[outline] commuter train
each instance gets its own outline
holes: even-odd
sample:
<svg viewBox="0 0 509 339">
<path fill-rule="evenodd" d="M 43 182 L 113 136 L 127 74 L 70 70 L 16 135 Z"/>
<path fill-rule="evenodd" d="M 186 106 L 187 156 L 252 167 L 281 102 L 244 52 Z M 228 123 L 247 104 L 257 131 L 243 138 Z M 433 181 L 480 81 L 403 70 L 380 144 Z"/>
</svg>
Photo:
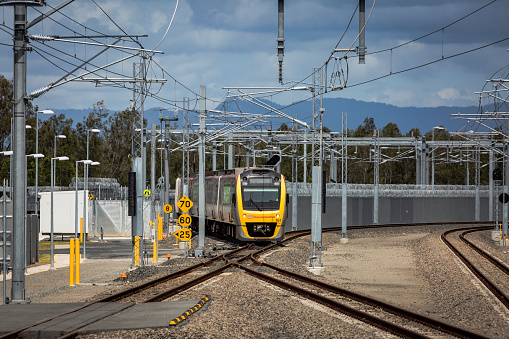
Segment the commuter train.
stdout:
<svg viewBox="0 0 509 339">
<path fill-rule="evenodd" d="M 235 239 L 246 242 L 267 241 L 281 241 L 284 237 L 284 228 L 288 213 L 288 195 L 286 191 L 286 185 L 284 176 L 271 169 L 265 168 L 236 168 L 238 169 L 206 172 L 205 177 L 205 228 L 207 234 L 214 234 Z M 199 217 L 199 178 L 197 174 L 192 174 L 189 181 L 188 198 L 194 203 L 188 213 L 193 219 L 191 228 L 198 231 Z M 175 200 L 175 206 L 178 206 L 177 202 L 183 196 L 182 187 L 182 179 L 178 178 L 176 183 Z M 182 213 L 178 208 L 176 213 Z"/>
</svg>

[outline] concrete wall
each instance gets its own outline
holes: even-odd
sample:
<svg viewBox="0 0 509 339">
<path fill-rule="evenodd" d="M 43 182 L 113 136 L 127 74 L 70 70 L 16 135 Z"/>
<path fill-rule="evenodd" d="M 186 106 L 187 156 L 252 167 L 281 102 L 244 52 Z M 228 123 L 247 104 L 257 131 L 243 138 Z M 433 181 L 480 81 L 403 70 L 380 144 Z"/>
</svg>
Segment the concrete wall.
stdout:
<svg viewBox="0 0 509 339">
<path fill-rule="evenodd" d="M 397 191 L 381 191 L 379 198 L 379 224 L 406 223 L 450 222 L 475 221 L 475 190 L 470 189 L 462 190 L 439 190 L 426 190 L 409 192 L 408 190 Z M 347 203 L 348 207 L 347 222 L 348 226 L 365 225 L 373 224 L 373 215 L 374 205 L 373 190 L 357 190 L 351 192 L 353 196 L 349 196 Z M 322 227 L 341 227 L 342 213 L 342 200 L 338 191 L 327 191 L 326 213 L 322 215 Z M 305 190 L 299 189 L 297 200 L 297 207 L 298 229 L 310 229 L 311 219 L 311 196 L 307 195 Z M 480 221 L 489 221 L 489 191 L 483 190 L 480 195 Z M 292 228 L 292 195 L 290 191 L 289 213 L 285 228 L 289 232 Z M 501 211 L 502 204 L 498 207 Z"/>
</svg>

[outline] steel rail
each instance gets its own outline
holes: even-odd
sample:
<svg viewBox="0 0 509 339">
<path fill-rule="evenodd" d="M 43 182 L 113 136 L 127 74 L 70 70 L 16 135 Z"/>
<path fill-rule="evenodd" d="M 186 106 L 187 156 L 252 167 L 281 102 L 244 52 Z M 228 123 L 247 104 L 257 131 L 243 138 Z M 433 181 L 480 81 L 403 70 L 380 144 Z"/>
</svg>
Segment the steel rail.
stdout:
<svg viewBox="0 0 509 339">
<path fill-rule="evenodd" d="M 265 266 L 271 268 L 279 273 L 294 279 L 319 287 L 328 291 L 370 306 L 378 308 L 384 311 L 395 315 L 424 325 L 452 335 L 464 338 L 486 338 L 478 334 L 440 321 L 432 318 L 421 315 L 400 307 L 386 303 L 377 299 L 332 285 L 291 271 L 286 270 L 261 261 L 255 258 L 251 259 L 260 266 Z"/>
<path fill-rule="evenodd" d="M 496 259 L 491 255 L 477 246 L 467 239 L 465 238 L 466 234 L 485 230 L 489 230 L 493 228 L 489 226 L 488 226 L 484 228 L 478 228 L 470 230 L 468 230 L 460 234 L 460 239 L 468 245 L 478 253 L 493 264 L 494 265 L 501 271 L 507 275 L 509 275 L 509 267 L 502 263 Z"/>
<path fill-rule="evenodd" d="M 43 320 L 25 327 L 0 336 L 0 339 L 12 339 L 17 338 L 20 333 L 34 327 L 45 323 L 55 319 L 81 310 L 100 302 L 111 302 L 116 301 L 167 281 L 187 274 L 197 269 L 211 265 L 215 261 L 220 259 L 223 257 L 219 256 L 208 260 L 161 277 L 150 281 L 141 285 L 134 287 L 89 303 L 71 310 Z M 236 253 L 247 249 L 250 245 L 246 245 L 227 253 L 228 254 Z M 63 337 L 64 338 L 72 338 L 73 332 Z"/>
<path fill-rule="evenodd" d="M 446 236 L 454 232 L 458 232 L 473 229 L 471 228 L 463 228 L 461 229 L 457 229 L 451 230 L 444 232 L 441 236 L 442 241 L 448 246 L 451 250 L 466 266 L 485 286 L 489 290 L 490 290 L 497 299 L 509 310 L 509 300 L 507 295 L 503 292 L 487 277 L 469 260 L 448 240 L 447 241 Z M 479 228 L 479 230 L 491 229 L 486 227 L 484 228 Z"/>
<path fill-rule="evenodd" d="M 369 314 L 343 304 L 339 302 L 299 287 L 249 268 L 238 263 L 231 263 L 234 265 L 242 269 L 254 277 L 261 279 L 279 287 L 298 294 L 306 298 L 314 301 L 352 317 L 388 332 L 405 338 L 429 338 L 414 331 L 412 331 Z"/>
</svg>

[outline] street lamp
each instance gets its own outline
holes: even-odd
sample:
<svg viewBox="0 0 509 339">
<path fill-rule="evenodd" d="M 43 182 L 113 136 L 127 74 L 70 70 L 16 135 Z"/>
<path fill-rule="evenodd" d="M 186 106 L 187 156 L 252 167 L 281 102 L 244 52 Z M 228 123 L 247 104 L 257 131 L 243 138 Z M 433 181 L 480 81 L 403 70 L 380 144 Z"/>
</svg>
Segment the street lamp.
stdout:
<svg viewBox="0 0 509 339">
<path fill-rule="evenodd" d="M 53 203 L 54 181 L 54 166 L 53 161 L 55 160 L 62 161 L 69 160 L 69 158 L 65 156 L 60 156 L 62 157 L 57 157 L 51 158 L 51 233 L 50 237 L 51 243 L 50 264 L 50 268 L 54 268 L 54 248 L 53 250 L 54 244 L 54 222 Z"/>
<path fill-rule="evenodd" d="M 434 142 L 435 130 L 444 130 L 446 129 L 442 126 L 436 126 L 432 128 L 432 142 L 433 146 L 432 153 L 432 186 L 434 190 L 435 174 L 434 155 L 436 147 L 435 148 Z"/>
<path fill-rule="evenodd" d="M 76 174 L 75 181 L 76 179 L 75 191 L 75 237 L 77 240 L 78 236 L 78 163 L 90 164 L 93 162 L 90 160 L 78 160 L 80 161 L 76 161 Z"/>
<path fill-rule="evenodd" d="M 55 135 L 54 138 L 54 156 L 56 159 L 56 140 L 59 139 L 64 139 L 67 137 L 64 135 Z"/>
<path fill-rule="evenodd" d="M 38 114 L 40 113 L 49 115 L 55 113 L 51 110 L 42 110 L 36 112 L 36 148 L 35 153 L 37 154 L 39 153 L 38 148 L 38 137 L 39 123 Z M 35 204 L 36 202 L 35 209 L 35 213 L 38 220 L 38 157 L 36 157 L 36 161 L 35 186 Z"/>
<path fill-rule="evenodd" d="M 84 229 L 85 234 L 86 234 L 87 218 L 87 206 L 88 202 L 87 198 L 86 193 L 88 189 L 88 164 L 84 164 L 84 209 L 83 213 L 84 213 L 83 219 Z M 89 140 L 90 132 L 95 133 L 100 133 L 100 130 L 95 128 L 91 128 L 93 129 L 88 129 L 86 134 L 87 140 L 87 150 L 86 159 L 89 159 Z M 84 239 L 84 254 L 83 256 L 85 260 L 86 258 L 86 250 L 85 243 L 86 241 Z M 95 164 L 98 165 L 99 163 Z"/>
<path fill-rule="evenodd" d="M 83 258 L 86 259 L 86 240 L 87 228 L 87 224 L 85 223 L 86 207 L 87 203 L 88 205 L 88 200 L 86 196 L 86 191 L 85 189 L 84 198 L 85 196 L 84 205 L 84 225 L 83 230 L 84 234 L 83 249 Z M 92 166 L 96 166 L 101 164 L 98 162 L 92 162 L 91 160 L 87 160 L 87 162 L 84 163 L 85 168 L 86 167 L 90 164 Z M 88 177 L 87 178 L 84 178 L 84 182 L 87 182 L 88 181 Z M 88 172 L 87 171 L 87 176 L 88 176 Z M 90 163 L 88 162 L 89 161 L 90 161 Z"/>
</svg>

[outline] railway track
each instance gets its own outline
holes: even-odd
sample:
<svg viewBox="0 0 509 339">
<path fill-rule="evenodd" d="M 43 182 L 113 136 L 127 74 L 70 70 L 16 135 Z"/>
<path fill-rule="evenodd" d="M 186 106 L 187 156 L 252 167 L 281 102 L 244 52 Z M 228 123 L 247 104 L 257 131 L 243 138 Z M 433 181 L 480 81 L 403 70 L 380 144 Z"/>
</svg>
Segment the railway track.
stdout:
<svg viewBox="0 0 509 339">
<path fill-rule="evenodd" d="M 361 294 L 356 293 L 285 269 L 260 261 L 256 257 L 263 251 L 259 251 L 250 257 L 255 266 L 267 267 L 286 278 L 282 280 L 268 274 L 257 271 L 238 262 L 233 264 L 244 270 L 249 274 L 279 287 L 288 290 L 340 312 L 388 332 L 402 337 L 415 338 L 440 337 L 446 334 L 461 338 L 487 338 L 479 334 L 433 319 Z M 299 285 L 294 284 L 296 280 Z"/>
<path fill-rule="evenodd" d="M 180 270 L 131 288 L 100 299 L 89 303 L 83 306 L 33 324 L 7 334 L 0 336 L 0 339 L 15 338 L 19 337 L 23 332 L 42 324 L 50 322 L 68 315 L 91 307 L 100 303 L 117 302 L 131 302 L 133 304 L 122 309 L 115 313 L 109 314 L 112 315 L 124 311 L 138 303 L 157 302 L 179 293 L 192 287 L 221 273 L 232 266 L 231 262 L 227 258 L 238 254 L 244 251 L 250 252 L 242 257 L 248 257 L 258 249 L 253 249 L 251 245 L 247 245 L 237 249 Z M 218 268 L 213 269 L 206 273 L 191 279 L 170 288 L 165 287 L 166 284 L 184 276 L 188 276 L 197 270 L 209 267 L 217 263 Z M 60 338 L 73 338 L 78 335 L 79 330 L 93 323 L 93 322 L 74 328 Z M 140 298 L 140 296 L 146 296 L 147 294 L 151 295 L 147 298 Z M 165 289 L 162 293 L 159 289 Z"/>
<path fill-rule="evenodd" d="M 505 308 L 509 310 L 509 267 L 481 248 L 466 238 L 467 234 L 483 231 L 491 230 L 493 226 L 487 226 L 483 227 L 469 227 L 451 230 L 444 232 L 441 237 L 443 241 L 451 250 L 479 280 L 502 304 Z"/>
<path fill-rule="evenodd" d="M 143 284 L 93 302 L 67 313 L 75 312 L 97 303 L 126 301 L 138 303 L 159 302 L 174 296 L 222 273 L 232 267 L 237 267 L 256 277 L 285 289 L 290 290 L 309 299 L 398 336 L 415 338 L 432 336 L 437 337 L 448 335 L 464 338 L 485 338 L 479 334 L 411 312 L 387 303 L 327 284 L 320 281 L 285 270 L 261 261 L 257 259 L 260 254 L 266 252 L 294 239 L 310 234 L 310 231 L 288 232 L 286 239 L 277 244 L 272 244 L 263 248 L 255 248 L 246 246 Z M 280 280 L 272 275 L 265 274 L 244 264 L 248 261 L 252 261 L 255 266 L 264 266 L 283 276 Z M 0 338 L 17 338 L 23 331 L 53 319 L 51 318 L 17 331 L 5 335 Z M 364 227 L 358 226 L 353 228 L 401 227 L 403 225 L 369 225 Z M 73 329 L 61 338 L 73 338 L 77 336 L 79 329 Z M 323 230 L 329 232 L 339 231 L 340 227 Z M 465 228 L 466 233 L 471 232 L 473 228 Z M 164 291 L 160 291 L 165 284 L 173 287 L 164 286 Z M 488 229 L 476 227 L 475 230 Z M 189 279 L 193 274 L 198 276 Z M 406 324 L 411 321 L 411 325 Z"/>
</svg>

